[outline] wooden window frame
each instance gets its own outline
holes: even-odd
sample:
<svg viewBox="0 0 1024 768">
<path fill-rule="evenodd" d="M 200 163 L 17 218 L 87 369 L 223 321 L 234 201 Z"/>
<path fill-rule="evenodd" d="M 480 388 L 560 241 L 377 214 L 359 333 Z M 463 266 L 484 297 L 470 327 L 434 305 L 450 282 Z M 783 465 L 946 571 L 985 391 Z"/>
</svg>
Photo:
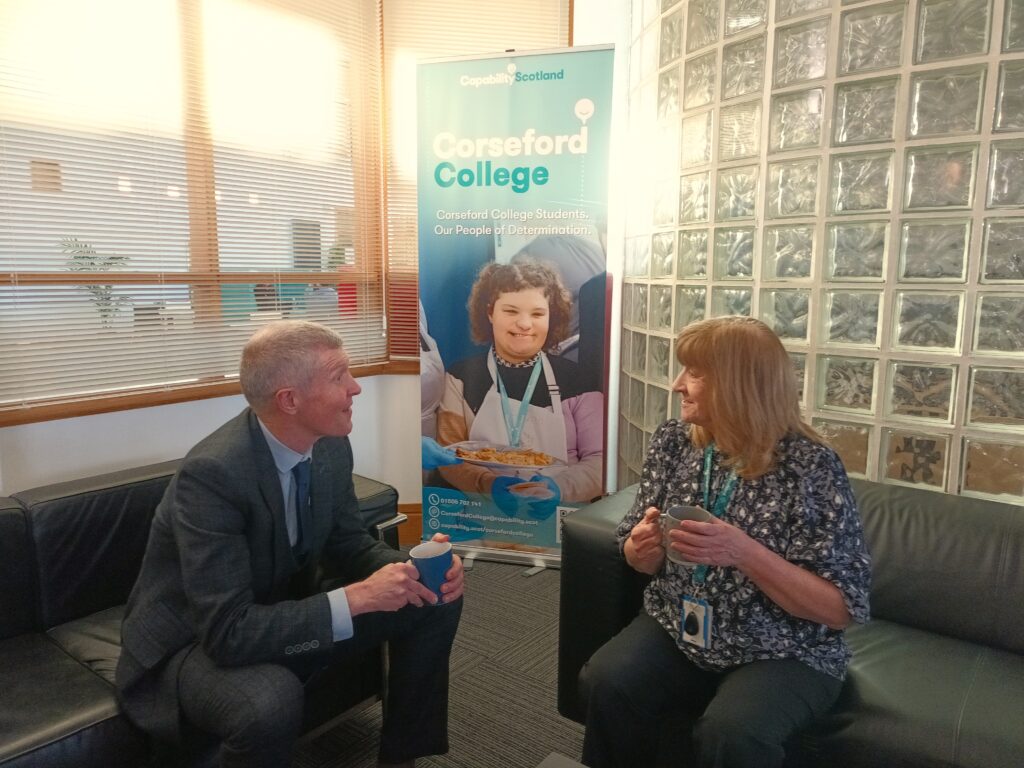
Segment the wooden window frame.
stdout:
<svg viewBox="0 0 1024 768">
<path fill-rule="evenodd" d="M 202 57 L 201 0 L 179 0 L 182 52 L 186 93 L 183 132 L 190 139 L 184 143 L 189 222 L 189 267 L 187 271 L 146 271 L 86 272 L 20 271 L 0 272 L 0 287 L 111 285 L 188 285 L 196 325 L 221 323 L 221 286 L 235 284 L 271 283 L 276 285 L 329 283 L 339 286 L 379 285 L 381 313 L 387 323 L 393 284 L 400 284 L 406 293 L 410 275 L 391 276 L 387 259 L 385 196 L 381 135 L 381 118 L 370 128 L 367 121 L 358 121 L 356 130 L 364 134 L 354 141 L 378 147 L 375 167 L 356 166 L 354 176 L 355 209 L 360 213 L 355 231 L 356 265 L 343 265 L 333 272 L 311 271 L 221 271 L 215 194 L 214 145 L 207 118 L 207 107 L 202 87 L 203 61 Z M 138 387 L 115 395 L 57 397 L 35 403 L 0 407 L 0 427 L 236 395 L 241 393 L 237 375 L 221 375 L 183 384 Z M 385 360 L 352 366 L 355 376 L 419 374 L 419 359 L 389 359 L 396 341 L 389 336 Z M 352 95 L 356 114 L 364 114 L 363 91 L 356 88 Z"/>
</svg>

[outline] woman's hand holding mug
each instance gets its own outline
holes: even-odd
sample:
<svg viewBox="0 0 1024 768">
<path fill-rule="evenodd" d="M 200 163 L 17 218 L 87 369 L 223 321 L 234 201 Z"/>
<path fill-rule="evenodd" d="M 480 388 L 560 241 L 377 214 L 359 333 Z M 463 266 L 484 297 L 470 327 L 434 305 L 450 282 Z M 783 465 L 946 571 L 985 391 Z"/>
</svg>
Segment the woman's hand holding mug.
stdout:
<svg viewBox="0 0 1024 768">
<path fill-rule="evenodd" d="M 661 512 L 655 507 L 648 507 L 645 511 L 644 516 L 634 527 L 624 545 L 624 554 L 629 565 L 639 572 L 652 575 L 659 571 L 664 561 L 666 554 L 663 544 L 663 531 L 661 521 Z"/>
</svg>

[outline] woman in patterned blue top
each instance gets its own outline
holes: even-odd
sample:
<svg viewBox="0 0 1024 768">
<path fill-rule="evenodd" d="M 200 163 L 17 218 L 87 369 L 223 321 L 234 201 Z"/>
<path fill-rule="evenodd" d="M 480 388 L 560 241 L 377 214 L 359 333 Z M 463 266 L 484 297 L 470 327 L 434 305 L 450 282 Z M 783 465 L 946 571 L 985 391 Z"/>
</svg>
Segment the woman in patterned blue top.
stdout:
<svg viewBox="0 0 1024 768">
<path fill-rule="evenodd" d="M 853 496 L 841 460 L 800 416 L 794 368 L 778 337 L 764 324 L 751 318 L 725 317 L 692 324 L 683 330 L 675 345 L 683 369 L 672 388 L 681 395 L 681 419 L 663 423 L 651 440 L 636 501 L 618 528 L 621 551 L 631 567 L 653 577 L 644 594 L 644 609 L 630 625 L 596 652 L 581 673 L 581 688 L 588 706 L 583 762 L 591 767 L 650 765 L 655 760 L 663 716 L 678 709 L 692 725 L 693 761 L 680 754 L 678 765 L 766 768 L 783 764 L 785 740 L 831 708 L 838 695 L 850 656 L 842 631 L 850 622 L 867 622 L 870 564 Z M 658 516 L 676 504 L 701 506 L 715 515 L 707 522 L 687 521 L 670 534 L 673 553 L 697 566 L 680 565 L 667 558 Z"/>
</svg>

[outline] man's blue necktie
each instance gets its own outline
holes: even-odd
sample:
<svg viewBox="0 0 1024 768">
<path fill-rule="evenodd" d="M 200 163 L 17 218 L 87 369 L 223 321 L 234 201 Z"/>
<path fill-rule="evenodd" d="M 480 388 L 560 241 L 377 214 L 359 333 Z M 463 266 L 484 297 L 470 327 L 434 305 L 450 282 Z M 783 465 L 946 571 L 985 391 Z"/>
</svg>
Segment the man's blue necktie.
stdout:
<svg viewBox="0 0 1024 768">
<path fill-rule="evenodd" d="M 296 500 L 295 508 L 296 516 L 296 539 L 293 549 L 295 556 L 301 563 L 309 553 L 310 539 L 312 531 L 310 504 L 310 488 L 311 460 L 307 459 L 297 463 L 292 470 L 295 482 Z"/>
</svg>

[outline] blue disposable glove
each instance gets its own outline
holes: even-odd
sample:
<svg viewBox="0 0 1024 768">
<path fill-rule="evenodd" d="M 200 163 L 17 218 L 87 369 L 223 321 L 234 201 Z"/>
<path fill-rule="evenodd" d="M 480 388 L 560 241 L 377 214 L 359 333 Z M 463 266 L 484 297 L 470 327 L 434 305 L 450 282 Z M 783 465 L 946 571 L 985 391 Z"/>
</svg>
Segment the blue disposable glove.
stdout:
<svg viewBox="0 0 1024 768">
<path fill-rule="evenodd" d="M 545 520 L 551 516 L 555 511 L 561 500 L 561 494 L 560 489 L 555 480 L 549 477 L 538 474 L 532 477 L 530 482 L 539 482 L 544 484 L 553 492 L 552 498 L 529 501 L 527 507 L 529 515 L 538 520 Z"/>
<path fill-rule="evenodd" d="M 514 517 L 522 500 L 510 491 L 508 487 L 524 482 L 519 477 L 499 475 L 493 480 L 490 492 L 494 502 L 503 513 L 510 517 Z"/>
<path fill-rule="evenodd" d="M 426 470 L 431 470 L 443 466 L 461 463 L 461 459 L 457 458 L 453 450 L 442 447 L 434 440 L 425 436 L 421 436 L 421 454 L 422 468 Z"/>
</svg>

